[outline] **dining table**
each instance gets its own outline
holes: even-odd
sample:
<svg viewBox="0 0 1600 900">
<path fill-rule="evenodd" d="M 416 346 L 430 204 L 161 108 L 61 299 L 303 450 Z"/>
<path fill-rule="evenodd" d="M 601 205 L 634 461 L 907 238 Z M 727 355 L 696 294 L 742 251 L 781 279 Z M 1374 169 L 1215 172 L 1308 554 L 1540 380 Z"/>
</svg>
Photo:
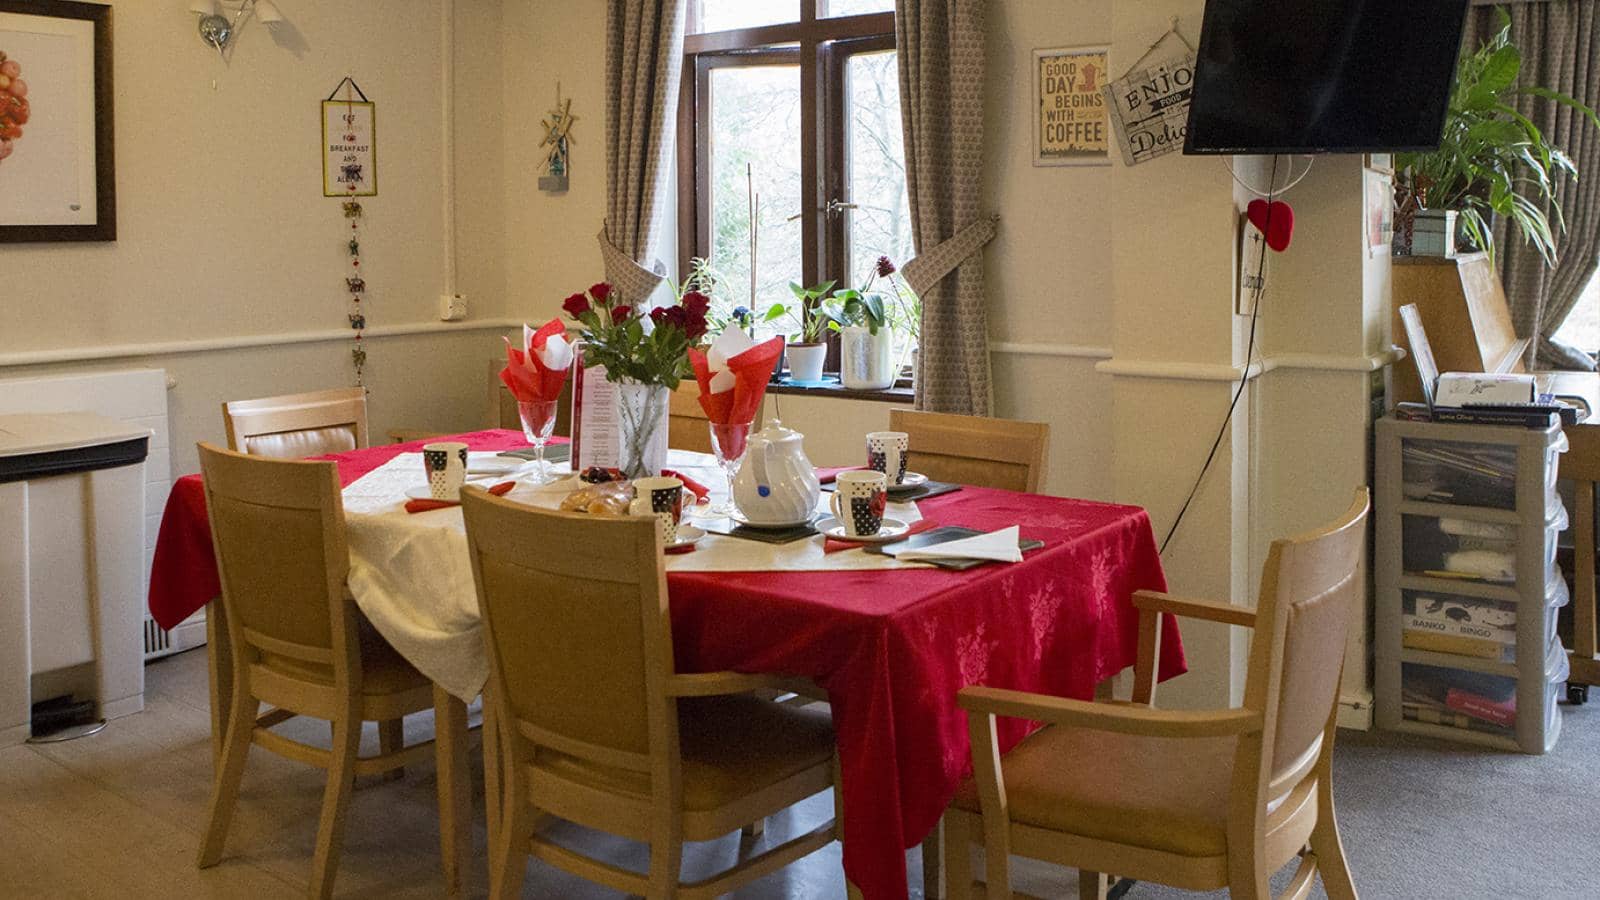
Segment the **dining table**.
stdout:
<svg viewBox="0 0 1600 900">
<path fill-rule="evenodd" d="M 941 816 L 971 767 L 967 720 L 955 697 L 967 685 L 984 685 L 1083 699 L 1136 661 L 1138 614 L 1131 600 L 1135 591 L 1167 589 L 1148 514 L 1138 507 L 969 486 L 910 504 L 891 504 L 891 515 L 986 531 L 1019 526 L 1021 538 L 1042 543 L 1014 563 L 990 563 L 959 571 L 852 549 L 830 552 L 821 534 L 779 545 L 711 533 L 699 539 L 692 552 L 665 555 L 674 656 L 680 672 L 738 671 L 813 686 L 830 704 L 839 755 L 844 870 L 853 892 L 872 900 L 902 900 L 908 896 L 905 851 L 937 835 Z M 348 588 L 374 627 L 454 705 L 435 730 L 442 744 L 440 784 L 447 884 L 459 887 L 467 846 L 466 706 L 483 690 L 488 671 L 460 508 L 407 513 L 403 487 L 424 484 L 419 441 L 366 448 L 325 457 L 338 463 L 351 561 Z M 157 624 L 169 629 L 208 605 L 220 592 L 200 475 L 177 479 L 164 510 L 151 570 L 149 609 Z M 727 496 L 721 469 L 710 455 L 671 450 L 667 466 L 710 487 L 712 503 Z M 464 441 L 476 458 L 529 446 L 519 431 L 486 430 L 437 439 Z M 1157 676 L 1164 680 L 1186 670 L 1181 642 L 1173 617 L 1163 617 Z M 213 701 L 228 696 L 221 629 L 207 626 L 212 645 Z M 559 504 L 560 489 L 521 483 L 506 497 L 541 507 Z M 1002 719 L 998 733 L 1003 752 L 1038 727 L 1038 723 Z M 924 845 L 925 871 L 937 866 L 936 847 Z"/>
</svg>

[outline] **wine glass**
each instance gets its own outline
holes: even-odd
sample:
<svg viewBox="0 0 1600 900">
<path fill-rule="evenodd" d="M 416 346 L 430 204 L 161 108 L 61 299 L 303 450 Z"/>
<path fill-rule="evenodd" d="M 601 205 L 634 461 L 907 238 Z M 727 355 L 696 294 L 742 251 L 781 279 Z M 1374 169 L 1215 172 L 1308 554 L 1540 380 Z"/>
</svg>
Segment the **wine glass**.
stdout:
<svg viewBox="0 0 1600 900">
<path fill-rule="evenodd" d="M 727 484 L 727 494 L 725 500 L 708 510 L 708 515 L 727 516 L 737 511 L 733 498 L 733 484 L 740 463 L 743 457 L 752 422 L 721 424 L 710 422 L 709 427 L 712 447 L 718 463 L 723 470 Z"/>
<path fill-rule="evenodd" d="M 538 400 L 536 401 L 518 401 L 519 415 L 525 439 L 535 447 L 536 473 L 536 483 L 543 484 L 551 480 L 544 456 L 544 447 L 553 430 L 556 418 L 558 403 L 554 400 Z"/>
</svg>

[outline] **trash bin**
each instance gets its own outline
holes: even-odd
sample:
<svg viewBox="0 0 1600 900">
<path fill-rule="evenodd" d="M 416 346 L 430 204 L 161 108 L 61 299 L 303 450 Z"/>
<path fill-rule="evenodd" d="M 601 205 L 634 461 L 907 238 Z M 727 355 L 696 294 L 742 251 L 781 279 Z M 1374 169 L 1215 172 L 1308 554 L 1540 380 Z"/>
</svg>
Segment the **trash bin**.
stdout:
<svg viewBox="0 0 1600 900">
<path fill-rule="evenodd" d="M 143 572 L 144 467 L 151 431 L 88 413 L 0 415 L 0 748 L 28 740 L 58 740 L 98 731 L 107 720 L 142 710 L 143 664 L 140 603 Z"/>
</svg>

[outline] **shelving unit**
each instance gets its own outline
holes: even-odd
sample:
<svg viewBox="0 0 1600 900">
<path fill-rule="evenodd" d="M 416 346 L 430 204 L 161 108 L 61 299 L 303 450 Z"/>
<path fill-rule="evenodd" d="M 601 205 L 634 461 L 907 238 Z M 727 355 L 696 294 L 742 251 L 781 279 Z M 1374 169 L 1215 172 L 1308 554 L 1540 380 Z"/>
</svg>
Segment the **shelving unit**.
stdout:
<svg viewBox="0 0 1600 900">
<path fill-rule="evenodd" d="M 1558 535 L 1567 525 L 1567 514 L 1555 490 L 1557 461 L 1567 444 L 1559 426 L 1544 430 L 1408 421 L 1386 418 L 1377 423 L 1375 674 L 1376 721 L 1379 727 L 1535 754 L 1549 751 L 1560 733 L 1557 699 L 1568 674 L 1567 655 L 1554 631 L 1557 612 L 1570 595 L 1554 559 Z"/>
</svg>

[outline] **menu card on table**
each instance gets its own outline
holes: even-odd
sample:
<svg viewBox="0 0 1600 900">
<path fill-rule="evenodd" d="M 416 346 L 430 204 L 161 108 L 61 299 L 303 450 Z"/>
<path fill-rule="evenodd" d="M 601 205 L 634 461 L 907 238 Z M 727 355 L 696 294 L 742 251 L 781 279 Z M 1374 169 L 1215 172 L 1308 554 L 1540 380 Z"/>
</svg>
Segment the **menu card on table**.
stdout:
<svg viewBox="0 0 1600 900">
<path fill-rule="evenodd" d="M 606 378 L 604 366 L 584 366 L 581 351 L 575 355 L 573 366 L 571 457 L 573 470 L 579 472 L 591 466 L 611 468 L 620 466 L 622 437 L 618 409 L 621 399 L 617 385 Z M 660 426 L 656 429 L 647 458 L 664 458 L 667 450 L 668 436 L 667 417 L 669 412 L 664 408 Z"/>
</svg>

